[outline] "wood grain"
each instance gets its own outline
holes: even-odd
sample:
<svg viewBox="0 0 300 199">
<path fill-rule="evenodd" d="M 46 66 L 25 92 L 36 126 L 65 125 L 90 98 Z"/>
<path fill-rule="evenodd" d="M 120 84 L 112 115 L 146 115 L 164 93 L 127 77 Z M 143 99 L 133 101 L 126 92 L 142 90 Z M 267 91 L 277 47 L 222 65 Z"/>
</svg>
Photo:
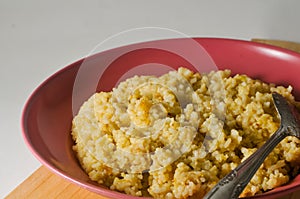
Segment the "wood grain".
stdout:
<svg viewBox="0 0 300 199">
<path fill-rule="evenodd" d="M 49 199 L 95 199 L 109 199 L 84 189 L 78 186 L 67 181 L 61 177 L 51 172 L 46 168 L 46 167 L 42 166 L 37 170 L 6 197 L 6 199 L 18 199 L 22 198 L 27 199 L 34 199 L 38 198 Z M 289 49 L 300 53 L 300 45 L 299 43 L 283 41 L 266 39 L 252 39 L 252 41 L 262 43 L 269 44 Z M 299 191 L 280 198 L 283 199 L 300 199 L 300 191 Z"/>
<path fill-rule="evenodd" d="M 38 198 L 45 199 L 87 199 L 109 199 L 105 197 L 89 191 L 68 181 L 57 175 L 53 173 L 44 166 L 42 166 L 38 169 L 6 197 L 6 199 L 40 199 Z"/>
<path fill-rule="evenodd" d="M 300 53 L 300 43 L 287 41 L 280 40 L 264 39 L 255 38 L 251 39 L 251 41 L 261 43 L 267 44 L 275 46 L 284 48 Z"/>
</svg>

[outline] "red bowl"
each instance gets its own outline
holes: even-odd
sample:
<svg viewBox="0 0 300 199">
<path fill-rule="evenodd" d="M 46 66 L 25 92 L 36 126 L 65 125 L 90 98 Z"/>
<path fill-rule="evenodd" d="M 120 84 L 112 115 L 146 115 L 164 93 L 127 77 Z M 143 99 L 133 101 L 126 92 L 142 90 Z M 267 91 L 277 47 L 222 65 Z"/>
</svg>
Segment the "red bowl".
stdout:
<svg viewBox="0 0 300 199">
<path fill-rule="evenodd" d="M 195 70 L 200 69 L 194 67 L 195 63 L 199 64 L 199 60 L 204 67 L 199 70 L 208 71 L 216 66 L 220 69 L 231 69 L 233 73 L 242 73 L 254 78 L 258 78 L 266 82 L 293 86 L 296 99 L 300 100 L 300 54 L 280 48 L 252 42 L 228 39 L 204 38 L 196 38 L 192 39 L 182 38 L 145 42 L 121 47 L 95 54 L 71 64 L 50 77 L 35 90 L 26 103 L 22 117 L 22 131 L 25 142 L 36 158 L 44 165 L 54 172 L 74 183 L 101 195 L 113 198 L 138 198 L 110 190 L 90 180 L 86 173 L 82 170 L 71 148 L 73 144 L 70 132 L 72 118 L 77 112 L 81 104 L 86 100 L 96 91 L 107 91 L 113 88 L 120 79 L 124 78 L 124 74 L 130 76 L 137 73 L 146 74 L 160 74 L 171 68 L 175 69 L 182 66 Z M 288 184 L 251 198 L 276 198 L 300 189 L 300 174 Z M 133 70 L 142 66 L 142 70 Z M 204 49 L 208 52 L 209 56 L 205 54 Z"/>
</svg>

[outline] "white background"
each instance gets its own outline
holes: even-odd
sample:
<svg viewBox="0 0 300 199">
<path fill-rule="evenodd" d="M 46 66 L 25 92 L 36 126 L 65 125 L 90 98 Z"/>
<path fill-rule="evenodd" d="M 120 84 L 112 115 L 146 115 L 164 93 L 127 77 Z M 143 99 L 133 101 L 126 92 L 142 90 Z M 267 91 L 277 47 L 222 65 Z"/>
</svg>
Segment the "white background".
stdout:
<svg viewBox="0 0 300 199">
<path fill-rule="evenodd" d="M 57 1 L 59 0 L 46 1 L 28 0 L 24 1 L 10 0 L 0 0 L 0 117 L 0 166 L 0 199 L 6 195 L 41 165 L 33 156 L 25 145 L 21 136 L 20 119 L 22 109 L 26 100 L 34 89 L 49 76 L 66 65 L 86 56 L 97 44 L 117 33 L 134 28 L 147 27 L 160 27 L 176 30 L 189 36 L 210 37 L 223 37 L 241 39 L 261 38 L 278 39 L 300 42 L 300 1 L 294 0 L 228 0 L 224 1 L 218 0 L 199 1 L 168 0 L 162 1 L 154 0 L 150 1 L 136 0 L 132 1 L 94 0 L 90 1 L 76 0 Z M 125 44 L 130 41 L 123 40 L 117 41 L 116 45 Z"/>
</svg>

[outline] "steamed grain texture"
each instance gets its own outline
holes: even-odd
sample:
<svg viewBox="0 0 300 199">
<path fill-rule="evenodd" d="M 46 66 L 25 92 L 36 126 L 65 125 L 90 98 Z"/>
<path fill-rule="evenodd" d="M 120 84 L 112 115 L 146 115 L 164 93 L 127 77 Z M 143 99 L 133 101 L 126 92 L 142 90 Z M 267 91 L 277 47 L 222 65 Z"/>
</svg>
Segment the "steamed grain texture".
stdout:
<svg viewBox="0 0 300 199">
<path fill-rule="evenodd" d="M 202 74 L 180 67 L 177 71 L 173 71 L 159 77 L 149 76 L 136 76 L 128 79 L 120 84 L 110 92 L 104 92 L 96 93 L 83 104 L 78 114 L 73 120 L 72 135 L 76 143 L 73 148 L 83 168 L 92 180 L 105 185 L 110 189 L 137 196 L 145 196 L 150 195 L 156 198 L 187 198 L 196 194 L 200 197 L 205 195 L 215 184 L 256 150 L 279 128 L 280 120 L 272 102 L 272 92 L 277 92 L 287 98 L 291 103 L 295 103 L 291 86 L 285 87 L 278 85 L 270 84 L 254 79 L 242 74 L 232 75 L 229 70 L 219 71 L 213 71 L 207 74 Z M 264 192 L 288 183 L 299 171 L 300 157 L 300 141 L 294 137 L 287 137 L 269 155 L 240 196 L 250 196 Z"/>
</svg>

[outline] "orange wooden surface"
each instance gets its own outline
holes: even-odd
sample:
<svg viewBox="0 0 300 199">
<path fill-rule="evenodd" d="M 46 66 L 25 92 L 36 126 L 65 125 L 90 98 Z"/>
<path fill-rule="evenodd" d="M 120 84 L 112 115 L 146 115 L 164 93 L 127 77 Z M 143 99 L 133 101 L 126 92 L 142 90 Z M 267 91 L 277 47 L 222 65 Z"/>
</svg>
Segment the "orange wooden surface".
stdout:
<svg viewBox="0 0 300 199">
<path fill-rule="evenodd" d="M 8 199 L 20 199 L 24 198 L 37 199 L 41 198 L 42 199 L 56 199 L 54 198 L 61 199 L 70 199 L 68 198 L 77 199 L 107 199 L 107 198 L 94 193 L 87 190 L 66 180 L 59 176 L 53 173 L 45 167 L 43 165 L 38 169 L 6 197 Z"/>
</svg>

